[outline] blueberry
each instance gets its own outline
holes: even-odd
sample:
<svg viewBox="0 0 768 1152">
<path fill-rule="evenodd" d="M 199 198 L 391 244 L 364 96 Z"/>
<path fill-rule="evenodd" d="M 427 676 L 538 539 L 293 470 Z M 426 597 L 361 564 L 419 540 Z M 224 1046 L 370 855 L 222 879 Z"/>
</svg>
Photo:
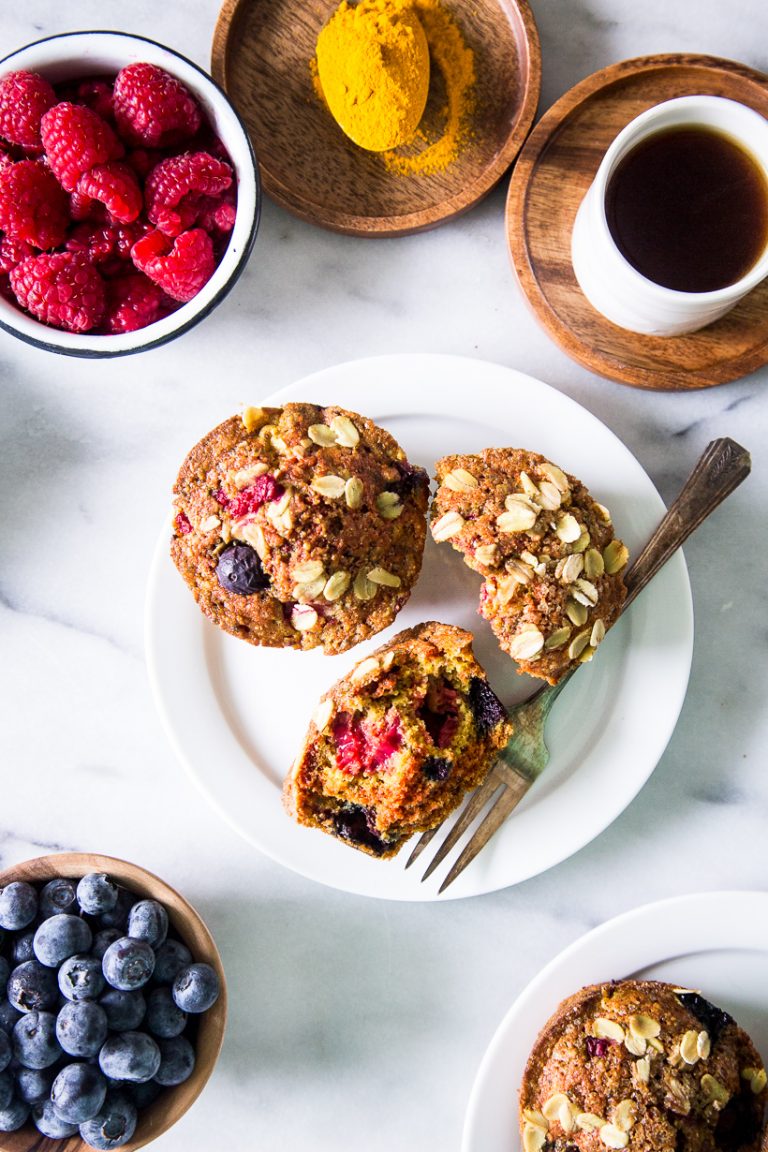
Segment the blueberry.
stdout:
<svg viewBox="0 0 768 1152">
<path fill-rule="evenodd" d="M 451 760 L 433 756 L 426 759 L 422 766 L 422 771 L 427 778 L 434 781 L 443 781 L 447 779 L 450 774 L 452 766 Z"/>
<path fill-rule="evenodd" d="M 152 948 L 157 948 L 165 941 L 168 930 L 168 915 L 163 905 L 154 900 L 148 899 L 137 902 L 130 911 L 128 923 L 128 936 L 135 939 L 143 940 L 150 944 Z"/>
<path fill-rule="evenodd" d="M 85 913 L 95 915 L 111 912 L 116 906 L 118 898 L 118 887 L 108 876 L 102 873 L 90 873 L 81 878 L 77 886 L 77 901 L 81 910 Z"/>
<path fill-rule="evenodd" d="M 105 1099 L 107 1088 L 107 1082 L 97 1067 L 91 1064 L 77 1062 L 66 1065 L 56 1076 L 51 1089 L 51 1100 L 59 1116 L 64 1120 L 76 1125 L 91 1119 L 100 1111 Z"/>
<path fill-rule="evenodd" d="M 720 1034 L 726 1025 L 733 1022 L 733 1017 L 707 1000 L 697 992 L 677 992 L 677 997 L 681 1002 L 709 1032 L 713 1044 L 717 1042 Z"/>
<path fill-rule="evenodd" d="M 60 877 L 49 881 L 42 889 L 40 895 L 40 914 L 43 919 L 62 913 L 76 914 L 78 910 L 76 894 L 76 883 L 72 880 Z"/>
<path fill-rule="evenodd" d="M 76 916 L 68 914 L 56 914 L 43 921 L 35 933 L 34 942 L 35 954 L 40 963 L 56 969 L 64 960 L 79 953 L 85 953 L 90 949 L 92 941 L 92 933 L 86 921 Z"/>
<path fill-rule="evenodd" d="M 342 839 L 354 844 L 363 844 L 376 854 L 380 854 L 387 850 L 391 845 L 384 841 L 375 827 L 375 814 L 372 809 L 358 805 L 346 804 L 341 809 L 329 814 L 338 836 Z"/>
<path fill-rule="evenodd" d="M 111 944 L 105 953 L 102 961 L 104 977 L 111 986 L 125 991 L 134 990 L 143 986 L 150 978 L 154 969 L 155 959 L 154 952 L 150 944 L 143 940 L 137 940 L 126 936 Z"/>
<path fill-rule="evenodd" d="M 7 999 L 0 999 L 0 1030 L 8 1034 L 12 1032 L 16 1022 L 21 1018 L 21 1014 Z"/>
<path fill-rule="evenodd" d="M 34 959 L 34 951 L 33 947 L 34 931 L 29 931 L 18 935 L 14 938 L 11 950 L 11 956 L 14 963 L 19 964 L 29 960 Z"/>
<path fill-rule="evenodd" d="M 10 973 L 10 964 L 6 957 L 0 955 L 0 995 L 4 993 Z"/>
<path fill-rule="evenodd" d="M 122 930 L 117 928 L 103 928 L 94 935 L 92 946 L 90 952 L 91 955 L 101 960 L 110 944 L 121 938 L 124 934 Z"/>
<path fill-rule="evenodd" d="M 105 987 L 101 958 L 91 955 L 80 955 L 71 957 L 64 961 L 58 971 L 58 985 L 61 992 L 67 999 L 74 1002 L 98 999 Z"/>
<path fill-rule="evenodd" d="M 29 960 L 14 968 L 8 980 L 6 992 L 8 1002 L 17 1010 L 23 1012 L 53 1009 L 56 1005 L 59 990 L 55 972 L 45 967 L 36 960 Z"/>
<path fill-rule="evenodd" d="M 14 1096 L 14 1084 L 12 1076 L 8 1072 L 4 1071 L 0 1073 L 0 1110 L 7 1108 Z"/>
<path fill-rule="evenodd" d="M 117 1032 L 134 1031 L 141 1023 L 144 1017 L 146 1009 L 146 1001 L 140 991 L 126 991 L 110 988 L 99 998 L 99 1003 L 106 1013 L 109 1028 Z"/>
<path fill-rule="evenodd" d="M 53 1104 L 49 1099 L 32 1106 L 32 1121 L 41 1133 L 51 1139 L 64 1139 L 75 1134 L 78 1130 L 78 1126 L 63 1120 L 56 1111 Z"/>
<path fill-rule="evenodd" d="M 124 888 L 118 886 L 117 900 L 113 909 L 100 915 L 98 919 L 100 928 L 119 928 L 122 936 L 127 928 L 129 911 L 136 901 L 136 896 Z"/>
<path fill-rule="evenodd" d="M 187 1080 L 194 1070 L 195 1062 L 195 1055 L 193 1047 L 185 1037 L 180 1036 L 159 1042 L 161 1057 L 160 1065 L 155 1075 L 155 1081 L 163 1086 L 175 1086 Z"/>
<path fill-rule="evenodd" d="M 67 1003 L 58 1014 L 56 1022 L 56 1036 L 62 1048 L 67 1054 L 79 1057 L 91 1057 L 97 1055 L 107 1036 L 108 1028 L 107 1017 L 104 1009 L 97 1004 L 85 1000 L 77 1003 Z"/>
<path fill-rule="evenodd" d="M 123 1087 L 125 1091 L 138 1110 L 141 1111 L 155 1101 L 162 1091 L 162 1087 L 153 1080 L 143 1083 L 124 1083 Z"/>
<path fill-rule="evenodd" d="M 31 1011 L 24 1015 L 15 1025 L 12 1036 L 14 1055 L 23 1066 L 33 1069 L 43 1069 L 55 1063 L 63 1054 L 56 1037 L 56 1018 L 52 1013 L 40 1011 Z"/>
<path fill-rule="evenodd" d="M 28 1069 L 20 1066 L 15 1073 L 17 1095 L 30 1106 L 45 1101 L 49 1097 L 52 1084 L 56 1074 L 55 1069 L 50 1067 L 46 1069 Z"/>
<path fill-rule="evenodd" d="M 16 1096 L 5 1109 L 0 1110 L 0 1132 L 11 1132 L 20 1129 L 26 1122 L 29 1116 L 30 1109 L 28 1105 Z"/>
<path fill-rule="evenodd" d="M 269 577 L 265 574 L 257 553 L 250 545 L 238 542 L 229 544 L 220 552 L 216 568 L 217 581 L 224 590 L 240 595 L 246 596 L 268 587 Z"/>
<path fill-rule="evenodd" d="M 13 1052 L 10 1039 L 5 1031 L 0 1031 L 0 1072 L 5 1071 L 12 1058 Z"/>
<path fill-rule="evenodd" d="M 137 1122 L 137 1108 L 125 1093 L 109 1092 L 101 1109 L 97 1115 L 80 1126 L 80 1136 L 90 1147 L 104 1152 L 121 1147 L 133 1137 Z"/>
<path fill-rule="evenodd" d="M 218 998 L 220 990 L 219 978 L 216 972 L 210 965 L 203 963 L 194 963 L 183 969 L 177 976 L 172 986 L 173 999 L 179 1008 L 188 1013 L 202 1013 L 212 1006 Z"/>
<path fill-rule="evenodd" d="M 178 1007 L 173 998 L 170 987 L 164 986 L 152 989 L 147 999 L 146 1026 L 156 1037 L 167 1039 L 176 1037 L 184 1031 L 188 1019 L 187 1014 Z"/>
<path fill-rule="evenodd" d="M 156 951 L 156 962 L 152 980 L 157 984 L 171 984 L 181 970 L 192 962 L 192 955 L 187 946 L 175 939 L 167 939 Z"/>
<path fill-rule="evenodd" d="M 14 931 L 27 927 L 35 919 L 38 909 L 38 898 L 35 887 L 22 881 L 9 883 L 5 888 L 0 891 L 0 927 L 6 929 Z"/>
<path fill-rule="evenodd" d="M 108 1038 L 102 1047 L 99 1056 L 99 1064 L 104 1075 L 115 1081 L 130 1081 L 139 1083 L 153 1079 L 159 1067 L 161 1058 L 160 1050 L 156 1041 L 145 1033 L 133 1031 L 129 1031 Z"/>
<path fill-rule="evenodd" d="M 498 724 L 507 717 L 507 712 L 503 705 L 485 680 L 478 677 L 473 677 L 470 683 L 469 694 L 469 703 L 474 719 L 476 727 L 480 735 L 487 735 Z"/>
</svg>

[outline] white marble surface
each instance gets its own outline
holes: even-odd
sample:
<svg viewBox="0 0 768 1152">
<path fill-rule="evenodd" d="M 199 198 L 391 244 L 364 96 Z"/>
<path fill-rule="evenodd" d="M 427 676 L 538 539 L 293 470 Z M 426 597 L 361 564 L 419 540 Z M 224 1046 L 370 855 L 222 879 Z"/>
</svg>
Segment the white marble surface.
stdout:
<svg viewBox="0 0 768 1152">
<path fill-rule="evenodd" d="M 768 370 L 723 387 L 690 394 L 648 394 L 604 381 L 573 364 L 547 339 L 528 312 L 507 264 L 500 191 L 463 219 L 422 237 L 360 242 L 315 230 L 268 204 L 247 275 L 213 317 L 179 341 L 140 358 L 98 364 L 55 358 L 0 335 L 0 710 L 2 721 L 0 864 L 59 849 L 94 849 L 135 860 L 164 876 L 199 907 L 218 941 L 229 977 L 232 1013 L 226 1043 L 214 1077 L 196 1107 L 155 1146 L 168 1152 L 221 1148 L 329 1152 L 364 1147 L 371 1152 L 458 1148 L 465 1104 L 479 1059 L 503 1012 L 528 979 L 565 944 L 604 919 L 639 903 L 677 893 L 727 887 L 765 887 L 768 870 L 766 749 L 766 443 Z M 690 689 L 676 733 L 648 785 L 611 828 L 568 862 L 516 888 L 470 901 L 416 905 L 377 903 L 327 890 L 285 871 L 234 836 L 207 806 L 175 761 L 155 714 L 142 653 L 143 599 L 147 569 L 177 463 L 200 434 L 233 410 L 304 374 L 342 359 L 416 349 L 476 355 L 524 370 L 561 388 L 604 420 L 631 447 L 666 497 L 671 497 L 709 438 L 727 433 L 754 451 L 753 477 L 688 545 L 697 633 Z M 544 79 L 541 109 L 594 69 L 631 55 L 676 50 L 710 52 L 767 68 L 764 0 L 743 0 L 730 8 L 715 0 L 532 0 L 543 42 Z M 58 30 L 110 26 L 152 35 L 206 65 L 217 0 L 116 3 L 29 1 L 0 10 L 4 51 Z"/>
</svg>

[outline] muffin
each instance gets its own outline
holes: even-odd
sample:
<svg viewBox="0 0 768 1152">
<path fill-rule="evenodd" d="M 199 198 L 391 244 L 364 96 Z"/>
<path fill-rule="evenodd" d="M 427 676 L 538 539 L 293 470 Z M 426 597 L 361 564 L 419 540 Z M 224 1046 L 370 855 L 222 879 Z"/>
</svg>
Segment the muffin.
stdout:
<svg viewBox="0 0 768 1152">
<path fill-rule="evenodd" d="M 540 1033 L 525 1069 L 520 1100 L 520 1121 L 523 1152 L 595 1152 L 627 1148 L 636 1152 L 757 1152 L 761 1142 L 763 1113 L 767 1098 L 765 1069 L 752 1041 L 729 1014 L 709 1003 L 700 993 L 660 982 L 629 980 L 587 987 L 563 1002 Z"/>
<path fill-rule="evenodd" d="M 249 408 L 215 428 L 192 449 L 181 468 L 174 490 L 176 514 L 170 554 L 205 615 L 227 632 L 257 645 L 306 649 L 320 646 L 329 654 L 343 651 L 388 627 L 407 600 L 420 571 L 425 536 L 429 481 L 425 470 L 410 465 L 394 438 L 367 418 L 340 408 L 289 402 L 280 408 Z"/>
<path fill-rule="evenodd" d="M 485 578 L 480 595 L 480 613 L 488 620 L 502 648 L 518 663 L 518 670 L 554 684 L 579 662 L 590 660 L 607 630 L 619 616 L 626 593 L 622 575 L 629 558 L 626 546 L 614 536 L 609 510 L 594 501 L 583 484 L 537 453 L 512 448 L 486 449 L 476 455 L 450 455 L 437 462 L 438 489 L 434 499 L 431 532 L 437 542 L 449 540 L 468 565 Z"/>
<path fill-rule="evenodd" d="M 302 748 L 286 780 L 283 793 L 286 809 L 299 823 L 322 830 L 364 852 L 377 857 L 392 857 L 411 835 L 437 826 L 460 802 L 466 792 L 480 784 L 513 730 L 503 706 L 490 688 L 485 673 L 472 654 L 472 635 L 458 627 L 430 622 L 402 632 L 365 659 L 326 693 L 317 706 Z"/>
</svg>

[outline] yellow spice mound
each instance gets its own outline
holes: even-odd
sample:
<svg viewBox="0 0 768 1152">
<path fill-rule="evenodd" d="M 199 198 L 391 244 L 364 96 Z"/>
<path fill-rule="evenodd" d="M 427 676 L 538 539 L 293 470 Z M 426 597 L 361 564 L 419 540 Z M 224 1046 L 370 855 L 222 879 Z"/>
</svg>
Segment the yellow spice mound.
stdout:
<svg viewBox="0 0 768 1152">
<path fill-rule="evenodd" d="M 409 0 L 362 0 L 353 7 L 344 0 L 319 35 L 317 45 L 317 67 L 320 84 L 330 111 L 344 132 L 359 146 L 370 151 L 381 152 L 394 148 L 412 138 L 424 112 L 429 86 L 429 49 L 423 28 Z"/>
</svg>

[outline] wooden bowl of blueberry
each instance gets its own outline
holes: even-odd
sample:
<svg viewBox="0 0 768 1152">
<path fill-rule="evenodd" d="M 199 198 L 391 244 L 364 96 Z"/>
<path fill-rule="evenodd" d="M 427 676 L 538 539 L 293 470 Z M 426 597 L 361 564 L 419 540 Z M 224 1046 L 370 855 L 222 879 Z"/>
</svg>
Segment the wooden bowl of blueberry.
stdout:
<svg viewBox="0 0 768 1152">
<path fill-rule="evenodd" d="M 164 881 L 133 864 L 102 855 L 72 853 L 36 858 L 0 872 L 0 1152 L 37 1152 L 44 1147 L 63 1152 L 141 1148 L 171 1127 L 193 1103 L 210 1075 L 221 1048 L 226 1020 L 226 991 L 221 963 L 214 941 L 195 910 Z"/>
</svg>

